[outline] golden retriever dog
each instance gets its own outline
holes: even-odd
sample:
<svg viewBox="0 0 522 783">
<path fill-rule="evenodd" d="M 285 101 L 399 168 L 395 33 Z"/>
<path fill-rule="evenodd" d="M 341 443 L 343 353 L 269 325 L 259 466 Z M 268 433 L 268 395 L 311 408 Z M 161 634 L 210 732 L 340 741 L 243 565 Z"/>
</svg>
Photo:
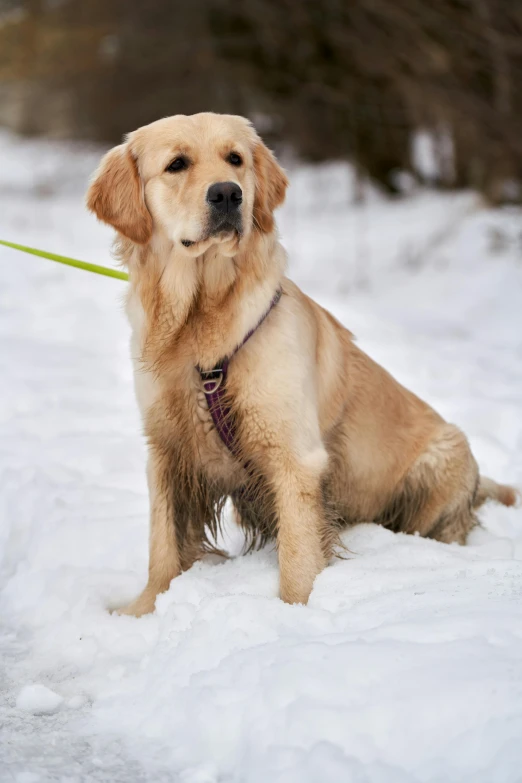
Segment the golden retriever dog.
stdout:
<svg viewBox="0 0 522 783">
<path fill-rule="evenodd" d="M 475 509 L 490 498 L 509 506 L 515 503 L 516 491 L 481 476 L 464 434 L 395 380 L 355 345 L 352 334 L 285 276 L 285 252 L 279 242 L 273 212 L 284 200 L 288 177 L 247 120 L 238 116 L 203 114 L 165 118 L 134 131 L 103 158 L 88 191 L 87 204 L 97 217 L 117 229 L 117 253 L 131 275 L 126 308 L 131 324 L 136 393 L 148 442 L 148 480 L 150 496 L 150 549 L 148 582 L 141 595 L 121 612 L 137 616 L 154 610 L 156 596 L 212 547 L 225 500 L 230 497 L 250 547 L 276 539 L 280 572 L 280 597 L 288 603 L 307 603 L 315 579 L 332 555 L 342 527 L 360 522 L 377 522 L 394 531 L 419 534 L 444 542 L 463 542 L 476 522 Z M 210 378 L 212 390 L 221 384 L 221 424 L 216 424 L 214 407 L 206 393 L 205 378 Z M 229 371 L 220 370 L 225 359 Z"/>
</svg>

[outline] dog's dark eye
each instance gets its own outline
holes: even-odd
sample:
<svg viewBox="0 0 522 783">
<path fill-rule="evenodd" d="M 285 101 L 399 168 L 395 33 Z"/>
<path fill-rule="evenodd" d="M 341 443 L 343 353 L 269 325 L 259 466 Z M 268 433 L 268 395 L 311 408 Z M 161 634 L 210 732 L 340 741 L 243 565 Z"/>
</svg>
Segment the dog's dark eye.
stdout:
<svg viewBox="0 0 522 783">
<path fill-rule="evenodd" d="M 172 173 L 178 172 L 187 168 L 188 166 L 188 161 L 183 157 L 178 157 L 170 163 L 167 167 L 165 171 Z"/>
<path fill-rule="evenodd" d="M 236 166 L 241 166 L 242 162 L 243 162 L 241 156 L 235 152 L 231 152 L 228 156 L 227 160 L 231 165 Z"/>
</svg>

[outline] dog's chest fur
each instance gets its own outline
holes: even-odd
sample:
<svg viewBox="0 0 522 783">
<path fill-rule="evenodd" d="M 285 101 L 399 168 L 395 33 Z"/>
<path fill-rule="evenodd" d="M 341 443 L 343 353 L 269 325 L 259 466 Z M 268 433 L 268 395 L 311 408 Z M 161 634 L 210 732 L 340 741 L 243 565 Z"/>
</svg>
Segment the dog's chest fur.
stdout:
<svg viewBox="0 0 522 783">
<path fill-rule="evenodd" d="M 188 367 L 184 373 L 156 373 L 143 367 L 142 356 L 144 318 L 140 318 L 139 303 L 136 313 L 128 302 L 127 311 L 132 327 L 131 351 L 134 368 L 135 391 L 149 445 L 168 453 L 171 466 L 171 485 L 174 501 L 177 536 L 182 550 L 182 567 L 187 568 L 206 551 L 213 550 L 213 542 L 220 527 L 222 510 L 227 497 L 232 497 L 236 522 L 242 527 L 246 538 L 246 550 L 260 546 L 275 535 L 276 525 L 273 498 L 262 477 L 249 465 L 248 469 L 229 452 L 215 428 L 201 385 L 199 374 L 194 367 Z"/>
<path fill-rule="evenodd" d="M 131 354 L 133 363 L 135 392 L 147 438 L 154 441 L 159 437 L 177 451 L 181 451 L 193 464 L 194 471 L 203 471 L 211 481 L 223 482 L 229 487 L 239 486 L 244 480 L 244 471 L 227 449 L 216 430 L 202 388 L 199 374 L 193 366 L 186 367 L 177 372 L 171 370 L 159 373 L 152 369 L 147 369 L 142 360 L 145 324 L 145 316 L 137 297 L 129 297 L 126 310 L 132 327 Z"/>
</svg>

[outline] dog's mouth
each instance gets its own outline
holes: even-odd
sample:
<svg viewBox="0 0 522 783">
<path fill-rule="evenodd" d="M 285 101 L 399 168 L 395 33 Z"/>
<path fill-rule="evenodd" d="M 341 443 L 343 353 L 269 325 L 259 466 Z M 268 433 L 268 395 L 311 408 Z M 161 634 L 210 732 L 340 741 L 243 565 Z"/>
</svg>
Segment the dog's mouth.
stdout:
<svg viewBox="0 0 522 783">
<path fill-rule="evenodd" d="M 217 219 L 213 218 L 209 223 L 208 230 L 208 237 L 218 237 L 222 235 L 234 233 L 240 236 L 242 233 L 242 225 L 241 214 L 231 216 L 227 215 L 221 219 Z"/>
<path fill-rule="evenodd" d="M 196 249 L 196 246 L 212 244 L 213 240 L 219 243 L 233 240 L 240 241 L 243 231 L 241 217 L 231 219 L 228 217 L 219 221 L 212 220 L 201 238 L 194 240 L 186 238 L 181 239 L 181 244 L 186 248 Z"/>
</svg>

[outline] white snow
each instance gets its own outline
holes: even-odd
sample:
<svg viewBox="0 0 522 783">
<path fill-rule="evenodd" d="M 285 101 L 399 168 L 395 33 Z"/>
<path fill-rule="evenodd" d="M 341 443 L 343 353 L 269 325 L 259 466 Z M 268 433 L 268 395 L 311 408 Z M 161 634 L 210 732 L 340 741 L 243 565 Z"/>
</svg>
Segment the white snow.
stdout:
<svg viewBox="0 0 522 783">
<path fill-rule="evenodd" d="M 350 559 L 335 561 L 318 577 L 308 607 L 284 605 L 277 597 L 277 562 L 272 549 L 222 562 L 205 560 L 174 581 L 153 615 L 139 619 L 111 615 L 106 608 L 132 598 L 144 584 L 147 560 L 147 497 L 144 470 L 145 450 L 133 392 L 128 347 L 129 331 L 120 305 L 125 283 L 88 274 L 1 248 L 0 257 L 0 677 L 0 780 L 20 783 L 97 781 L 211 783 L 513 783 L 522 780 L 522 511 L 488 506 L 467 547 L 449 546 L 364 525 L 345 534 Z M 361 346 L 406 384 L 466 431 L 484 474 L 522 485 L 522 212 L 485 210 L 473 194 L 438 194 L 420 190 L 405 201 L 388 202 L 371 190 L 364 205 L 352 206 L 352 169 L 340 165 L 296 169 L 280 225 L 291 256 L 290 275 L 358 335 Z M 83 209 L 83 189 L 100 151 L 17 138 L 0 134 L 0 238 L 108 264 L 111 232 L 97 224 Z M 226 544 L 237 554 L 241 541 L 229 523 Z"/>
<path fill-rule="evenodd" d="M 26 711 L 36 715 L 51 714 L 57 711 L 64 699 L 61 696 L 42 684 L 25 685 L 20 692 L 16 700 L 16 707 L 20 710 Z"/>
</svg>

